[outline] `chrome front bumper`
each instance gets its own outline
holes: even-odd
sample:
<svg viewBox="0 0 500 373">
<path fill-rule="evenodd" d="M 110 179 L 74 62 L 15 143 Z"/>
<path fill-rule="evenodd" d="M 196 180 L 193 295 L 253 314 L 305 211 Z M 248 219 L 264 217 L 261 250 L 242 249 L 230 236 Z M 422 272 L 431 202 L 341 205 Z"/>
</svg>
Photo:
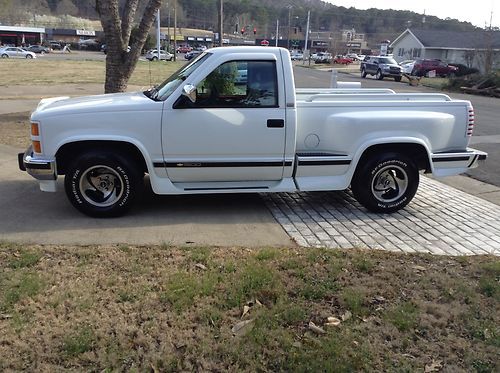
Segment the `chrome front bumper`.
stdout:
<svg viewBox="0 0 500 373">
<path fill-rule="evenodd" d="M 57 178 L 56 164 L 55 159 L 50 160 L 41 158 L 34 158 L 33 155 L 32 145 L 23 153 L 19 153 L 18 156 L 19 169 L 26 172 L 33 177 L 38 180 L 56 180 Z"/>
</svg>

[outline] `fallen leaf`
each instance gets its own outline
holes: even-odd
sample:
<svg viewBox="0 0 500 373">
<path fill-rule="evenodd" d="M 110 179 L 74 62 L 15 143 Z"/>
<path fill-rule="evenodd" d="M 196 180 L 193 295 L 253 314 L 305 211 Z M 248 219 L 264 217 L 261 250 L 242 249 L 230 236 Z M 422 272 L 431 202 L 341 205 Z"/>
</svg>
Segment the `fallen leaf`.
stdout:
<svg viewBox="0 0 500 373">
<path fill-rule="evenodd" d="M 262 306 L 262 303 L 257 299 L 255 299 L 255 301 L 258 306 Z"/>
<path fill-rule="evenodd" d="M 341 321 L 341 320 L 335 317 L 328 317 L 327 319 L 327 323 L 324 325 L 331 326 L 336 326 L 340 325 Z"/>
<path fill-rule="evenodd" d="M 8 319 L 12 318 L 12 315 L 8 314 L 0 314 L 0 319 Z"/>
<path fill-rule="evenodd" d="M 231 330 L 234 335 L 237 336 L 242 336 L 246 334 L 252 330 L 254 325 L 254 319 L 248 319 L 250 320 L 246 320 L 236 323 Z"/>
<path fill-rule="evenodd" d="M 242 318 L 250 311 L 250 307 L 246 305 L 243 308 L 243 312 L 241 318 Z"/>
<path fill-rule="evenodd" d="M 157 373 L 159 372 L 155 365 L 151 363 L 151 370 L 154 372 L 152 373 Z"/>
<path fill-rule="evenodd" d="M 324 329 L 316 325 L 311 321 L 310 320 L 308 327 L 309 325 L 309 329 L 318 334 L 324 334 L 327 332 Z"/>
<path fill-rule="evenodd" d="M 382 296 L 375 296 L 374 299 L 376 302 L 380 302 L 381 303 L 386 301 L 386 299 Z"/>
<path fill-rule="evenodd" d="M 422 266 L 414 265 L 416 266 L 412 266 L 412 268 L 418 271 L 425 271 L 428 269 Z"/>
<path fill-rule="evenodd" d="M 182 342 L 173 342 L 174 345 L 176 349 L 183 349 L 181 348 L 186 347 L 186 343 Z"/>
<path fill-rule="evenodd" d="M 352 313 L 348 310 L 341 316 L 341 320 L 345 322 L 345 321 L 349 320 L 352 316 Z"/>
<path fill-rule="evenodd" d="M 356 346 L 360 345 L 359 344 L 359 342 L 355 341 L 353 341 L 353 344 Z"/>
<path fill-rule="evenodd" d="M 296 348 L 300 348 L 302 347 L 302 343 L 297 341 L 293 343 L 292 346 Z"/>
<path fill-rule="evenodd" d="M 195 267 L 200 269 L 203 270 L 207 270 L 207 267 L 201 263 L 197 263 L 196 262 Z"/>
<path fill-rule="evenodd" d="M 427 373 L 436 372 L 441 370 L 442 368 L 442 362 L 438 361 L 432 361 L 432 363 L 425 366 L 425 368 L 424 372 Z"/>
</svg>

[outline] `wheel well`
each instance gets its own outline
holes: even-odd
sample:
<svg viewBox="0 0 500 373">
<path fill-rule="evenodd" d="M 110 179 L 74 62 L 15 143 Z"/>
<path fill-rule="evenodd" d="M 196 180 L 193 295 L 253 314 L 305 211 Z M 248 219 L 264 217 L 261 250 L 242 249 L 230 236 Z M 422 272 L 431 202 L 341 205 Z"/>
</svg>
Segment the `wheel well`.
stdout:
<svg viewBox="0 0 500 373">
<path fill-rule="evenodd" d="M 58 175 L 64 175 L 71 162 L 79 155 L 90 150 L 98 150 L 115 151 L 133 159 L 143 172 L 147 172 L 147 168 L 145 160 L 139 149 L 134 145 L 130 143 L 117 141 L 79 141 L 65 144 L 57 151 L 56 155 Z"/>
<path fill-rule="evenodd" d="M 366 149 L 363 153 L 358 163 L 357 167 L 362 164 L 368 158 L 375 154 L 379 154 L 389 152 L 394 152 L 406 155 L 406 156 L 415 161 L 416 166 L 420 170 L 425 170 L 425 172 L 430 172 L 431 168 L 430 167 L 429 158 L 426 150 L 424 146 L 419 144 L 413 143 L 391 143 L 387 144 L 381 144 L 373 145 Z"/>
</svg>

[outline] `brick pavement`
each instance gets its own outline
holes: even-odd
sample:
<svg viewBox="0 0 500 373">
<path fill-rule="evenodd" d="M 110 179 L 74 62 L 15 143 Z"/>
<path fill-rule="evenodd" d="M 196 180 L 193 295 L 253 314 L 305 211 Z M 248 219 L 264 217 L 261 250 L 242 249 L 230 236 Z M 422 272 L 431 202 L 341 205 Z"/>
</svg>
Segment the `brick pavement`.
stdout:
<svg viewBox="0 0 500 373">
<path fill-rule="evenodd" d="M 270 211 L 283 228 L 298 245 L 307 247 L 351 248 L 355 247 L 396 251 L 408 253 L 417 252 L 424 252 L 441 255 L 480 255 L 487 254 L 500 255 L 500 206 L 491 203 L 421 175 L 419 189 L 413 201 L 403 210 L 389 215 L 370 213 L 357 202 L 349 191 L 327 192 L 280 193 L 262 195 Z"/>
</svg>

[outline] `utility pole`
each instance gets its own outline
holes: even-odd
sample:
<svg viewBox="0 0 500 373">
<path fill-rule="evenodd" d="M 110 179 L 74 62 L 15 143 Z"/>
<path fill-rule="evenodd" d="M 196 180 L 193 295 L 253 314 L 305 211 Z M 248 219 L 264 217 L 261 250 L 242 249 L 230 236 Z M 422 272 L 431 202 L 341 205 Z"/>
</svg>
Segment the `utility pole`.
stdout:
<svg viewBox="0 0 500 373">
<path fill-rule="evenodd" d="M 306 30 L 305 39 L 304 56 L 303 63 L 305 63 L 305 59 L 307 56 L 307 58 L 310 62 L 308 47 L 309 32 L 310 22 L 310 11 L 308 11 L 307 20 Z"/>
<path fill-rule="evenodd" d="M 277 19 L 276 26 L 276 31 L 275 44 L 276 48 L 278 46 L 279 30 L 279 19 Z"/>
<path fill-rule="evenodd" d="M 157 51 L 158 61 L 160 61 L 160 23 L 160 8 L 159 10 L 158 8 L 156 17 L 157 29 L 156 35 L 157 37 Z"/>
<path fill-rule="evenodd" d="M 287 44 L 287 49 L 290 50 L 290 39 L 291 21 L 291 10 L 293 7 L 294 6 L 290 5 L 288 7 L 288 27 Z"/>
<path fill-rule="evenodd" d="M 219 19 L 219 46 L 222 47 L 223 45 L 223 0 L 220 0 L 220 4 Z"/>
<path fill-rule="evenodd" d="M 173 52 L 174 57 L 174 61 L 177 61 L 176 51 L 177 49 L 177 42 L 176 38 L 177 34 L 177 14 L 176 10 L 177 6 L 177 0 L 174 0 L 174 9 L 173 7 L 174 15 L 174 35 L 173 48 L 174 54 Z"/>
<path fill-rule="evenodd" d="M 171 4 L 167 3 L 168 13 L 167 34 L 168 46 L 170 49 L 170 41 L 171 43 L 170 34 L 170 26 L 171 12 L 170 5 Z"/>
</svg>

